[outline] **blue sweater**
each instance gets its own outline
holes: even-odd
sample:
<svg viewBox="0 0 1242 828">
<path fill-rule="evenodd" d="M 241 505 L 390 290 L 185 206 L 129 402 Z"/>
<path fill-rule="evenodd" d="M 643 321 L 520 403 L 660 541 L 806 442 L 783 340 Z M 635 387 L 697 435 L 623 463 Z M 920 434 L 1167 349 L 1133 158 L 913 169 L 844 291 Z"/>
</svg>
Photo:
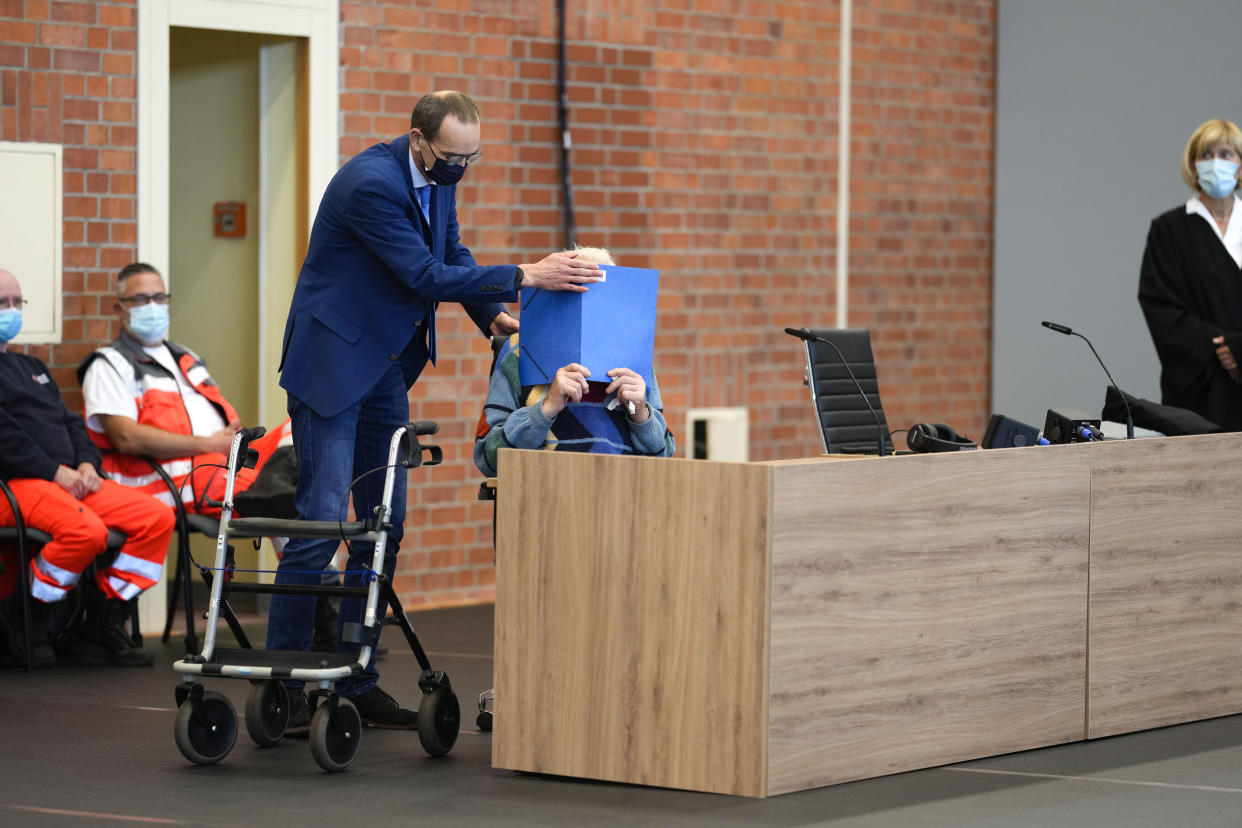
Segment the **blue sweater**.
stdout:
<svg viewBox="0 0 1242 828">
<path fill-rule="evenodd" d="M 505 448 L 543 449 L 611 454 L 632 454 L 669 457 L 675 452 L 675 442 L 662 413 L 660 396 L 654 376 L 646 391 L 651 414 L 643 424 L 633 422 L 625 415 L 625 407 L 618 404 L 614 393 L 598 401 L 571 402 L 551 421 L 544 415 L 541 406 L 549 386 L 545 384 L 522 389 L 519 378 L 519 355 L 516 333 L 500 350 L 476 437 L 474 456 L 476 465 L 485 476 L 495 476 L 498 449 Z"/>
</svg>

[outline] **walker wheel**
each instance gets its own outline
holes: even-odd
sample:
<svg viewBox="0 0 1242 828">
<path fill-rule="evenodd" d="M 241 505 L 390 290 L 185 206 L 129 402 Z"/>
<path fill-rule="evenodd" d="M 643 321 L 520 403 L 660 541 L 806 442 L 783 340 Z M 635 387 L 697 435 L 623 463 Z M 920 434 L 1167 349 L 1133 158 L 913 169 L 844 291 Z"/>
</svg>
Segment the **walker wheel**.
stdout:
<svg viewBox="0 0 1242 828">
<path fill-rule="evenodd" d="M 317 764 L 326 771 L 334 773 L 346 770 L 355 758 L 359 748 L 362 728 L 360 715 L 352 703 L 340 697 L 335 704 L 324 702 L 319 705 L 312 716 L 309 733 L 309 742 L 312 755 Z"/>
<path fill-rule="evenodd" d="M 274 680 L 252 682 L 245 706 L 245 723 L 248 734 L 254 743 L 261 747 L 274 746 L 282 739 L 289 721 L 290 713 L 290 700 L 288 691 L 283 682 Z"/>
<path fill-rule="evenodd" d="M 492 711 L 483 710 L 478 713 L 476 720 L 476 725 L 481 732 L 492 732 L 492 727 L 493 715 Z"/>
<path fill-rule="evenodd" d="M 218 692 L 205 691 L 199 701 L 189 698 L 179 707 L 175 721 L 174 736 L 177 747 L 185 757 L 196 764 L 205 765 L 217 763 L 227 755 L 235 744 L 237 733 L 237 717 L 234 707 L 227 697 Z"/>
<path fill-rule="evenodd" d="M 448 753 L 454 745 L 460 728 L 460 710 L 456 694 L 448 687 L 440 687 L 430 693 L 425 693 L 420 704 L 418 715 L 418 731 L 421 745 L 429 756 L 441 756 Z"/>
</svg>

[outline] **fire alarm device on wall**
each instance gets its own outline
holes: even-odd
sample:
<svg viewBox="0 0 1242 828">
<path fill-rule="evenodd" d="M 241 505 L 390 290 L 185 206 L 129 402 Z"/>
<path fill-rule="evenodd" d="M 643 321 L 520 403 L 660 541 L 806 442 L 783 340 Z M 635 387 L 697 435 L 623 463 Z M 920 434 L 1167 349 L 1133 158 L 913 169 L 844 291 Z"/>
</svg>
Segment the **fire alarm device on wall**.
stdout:
<svg viewBox="0 0 1242 828">
<path fill-rule="evenodd" d="M 236 238 L 244 237 L 246 233 L 246 208 L 244 202 L 216 202 L 214 206 L 214 237 Z"/>
</svg>

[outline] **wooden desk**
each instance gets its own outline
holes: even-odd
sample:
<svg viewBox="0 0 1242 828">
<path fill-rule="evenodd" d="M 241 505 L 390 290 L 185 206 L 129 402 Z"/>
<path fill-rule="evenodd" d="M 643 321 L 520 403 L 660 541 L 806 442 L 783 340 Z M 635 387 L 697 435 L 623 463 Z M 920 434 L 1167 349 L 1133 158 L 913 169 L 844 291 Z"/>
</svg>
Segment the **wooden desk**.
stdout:
<svg viewBox="0 0 1242 828">
<path fill-rule="evenodd" d="M 1085 719 L 1090 453 L 1078 445 L 1037 449 L 910 456 L 870 460 L 740 464 L 502 450 L 498 499 L 494 765 L 503 768 L 751 796 L 763 796 L 1083 738 Z"/>
<path fill-rule="evenodd" d="M 1242 712 L 1242 476 L 1234 464 L 1242 453 L 1242 435 L 1230 434 L 860 460 L 819 459 L 751 464 L 503 451 L 499 463 L 495 767 L 752 796 L 761 796 L 1030 748 Z"/>
</svg>

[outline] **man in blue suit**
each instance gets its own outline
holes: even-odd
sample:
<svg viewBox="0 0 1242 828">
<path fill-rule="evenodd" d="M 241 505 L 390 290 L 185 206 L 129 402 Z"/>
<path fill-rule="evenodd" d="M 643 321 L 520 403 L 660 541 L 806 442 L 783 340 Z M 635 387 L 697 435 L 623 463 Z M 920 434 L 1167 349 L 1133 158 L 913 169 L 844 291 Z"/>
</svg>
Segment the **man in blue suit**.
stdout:
<svg viewBox="0 0 1242 828">
<path fill-rule="evenodd" d="M 500 303 L 516 301 L 521 287 L 582 292 L 599 277 L 598 267 L 558 252 L 536 263 L 482 267 L 461 242 L 455 207 L 455 184 L 480 155 L 480 113 L 469 95 L 446 90 L 422 97 L 413 109 L 410 132 L 387 144 L 374 145 L 348 161 L 329 183 L 318 210 L 286 324 L 279 381 L 287 393 L 299 471 L 296 504 L 300 519 L 337 521 L 350 483 L 369 470 L 386 466 L 389 439 L 396 428 L 409 420 L 407 393 L 427 363 L 436 359 L 435 312 L 440 301 L 460 302 L 484 335 L 510 335 L 519 327 Z M 378 687 L 374 656 L 366 672 L 336 685 L 337 692 L 353 701 L 365 723 L 380 727 L 414 728 L 418 717 Z M 271 650 L 309 650 L 315 600 L 313 596 L 273 595 L 266 646 Z M 316 584 L 338 547 L 338 540 L 293 539 L 284 548 L 276 583 Z M 396 488 L 384 569 L 391 578 L 404 524 L 406 489 L 403 478 Z M 355 515 L 368 516 L 381 499 L 383 475 L 377 472 L 352 485 Z M 307 697 L 296 686 L 292 692 L 290 728 L 309 724 Z M 354 572 L 370 566 L 373 552 L 369 544 L 353 543 L 347 568 Z M 362 621 L 363 601 L 347 597 L 340 608 L 341 622 Z M 361 585 L 361 578 L 351 573 L 346 584 Z"/>
</svg>

